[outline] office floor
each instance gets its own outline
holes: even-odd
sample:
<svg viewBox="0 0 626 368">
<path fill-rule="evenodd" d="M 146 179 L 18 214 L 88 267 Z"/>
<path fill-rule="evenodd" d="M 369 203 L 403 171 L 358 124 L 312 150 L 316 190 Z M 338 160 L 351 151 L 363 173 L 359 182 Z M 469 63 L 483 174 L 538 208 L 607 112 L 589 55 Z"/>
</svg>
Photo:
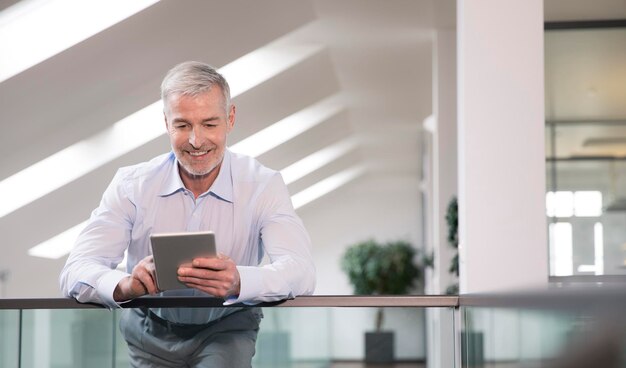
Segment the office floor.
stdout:
<svg viewBox="0 0 626 368">
<path fill-rule="evenodd" d="M 418 362 L 403 362 L 388 364 L 367 364 L 364 362 L 358 362 L 341 362 L 319 363 L 300 362 L 291 364 L 288 368 L 426 368 L 426 364 Z M 530 364 L 525 364 L 518 362 L 501 362 L 497 363 L 491 362 L 486 362 L 481 366 L 476 366 L 473 368 L 518 368 L 522 367 L 524 368 L 541 367 L 541 364 L 537 363 L 536 365 Z"/>
<path fill-rule="evenodd" d="M 328 368 L 424 368 L 427 366 L 423 363 L 403 363 L 381 364 L 367 364 L 363 362 L 341 362 L 337 363 L 331 363 Z"/>
<path fill-rule="evenodd" d="M 287 365 L 275 364 L 267 364 L 263 365 L 255 364 L 254 367 L 259 368 L 424 368 L 427 366 L 423 363 L 416 363 L 412 362 L 408 363 L 405 362 L 388 364 L 367 364 L 364 362 L 359 362 L 355 361 L 353 362 L 300 362 L 288 363 Z"/>
<path fill-rule="evenodd" d="M 304 362 L 292 363 L 288 368 L 424 368 L 426 367 L 425 363 L 411 362 L 403 362 L 388 364 L 367 364 L 364 362 L 359 362 L 355 361 L 353 362 L 334 362 L 322 363 Z"/>
</svg>

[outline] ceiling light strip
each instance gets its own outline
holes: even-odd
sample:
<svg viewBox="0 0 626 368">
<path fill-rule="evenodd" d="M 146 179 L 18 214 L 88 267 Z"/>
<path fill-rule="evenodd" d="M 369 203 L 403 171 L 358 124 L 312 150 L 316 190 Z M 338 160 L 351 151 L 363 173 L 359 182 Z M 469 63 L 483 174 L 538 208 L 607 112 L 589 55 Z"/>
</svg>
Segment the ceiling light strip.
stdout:
<svg viewBox="0 0 626 368">
<path fill-rule="evenodd" d="M 234 152 L 245 154 L 254 157 L 256 157 L 270 150 L 302 133 L 327 120 L 346 108 L 336 94 L 295 113 L 242 140 L 229 148 Z"/>
<path fill-rule="evenodd" d="M 297 193 L 291 197 L 294 208 L 297 209 L 333 191 L 358 177 L 366 171 L 364 165 L 358 165 L 342 171 L 324 179 Z"/>
<path fill-rule="evenodd" d="M 323 180 L 300 192 L 291 197 L 295 208 L 298 208 L 338 188 L 363 173 L 364 168 L 359 166 L 343 171 Z M 54 259 L 58 259 L 69 253 L 73 247 L 80 232 L 86 226 L 87 220 L 43 242 L 28 250 L 29 255 L 43 258 Z M 314 157 L 317 154 L 312 154 L 281 171 L 284 177 L 286 169 L 286 178 L 293 178 L 303 173 L 302 169 L 297 168 L 297 165 L 306 165 L 309 161 L 313 166 L 320 165 L 324 161 Z M 356 140 L 352 139 L 347 139 L 325 148 L 321 152 L 328 152 L 322 155 L 327 158 L 333 155 L 339 155 L 348 151 L 356 146 Z M 288 185 L 288 179 L 285 179 Z"/>
<path fill-rule="evenodd" d="M 29 255 L 43 258 L 54 259 L 58 259 L 69 253 L 73 247 L 80 232 L 83 230 L 87 223 L 87 220 L 55 236 L 28 250 Z"/>
<path fill-rule="evenodd" d="M 92 0 L 88 1 L 80 0 L 23 0 L 0 12 L 0 44 L 2 48 L 0 55 L 0 82 L 4 81 L 100 32 L 158 2 L 158 0 Z"/>
<path fill-rule="evenodd" d="M 354 138 L 347 138 L 313 153 L 281 170 L 284 182 L 288 185 L 315 171 L 324 166 L 334 161 L 353 149 L 357 146 L 357 140 Z"/>
<path fill-rule="evenodd" d="M 157 101 L 119 121 L 100 133 L 72 145 L 30 166 L 0 182 L 0 218 L 34 201 L 121 156 L 165 134 L 163 122 L 161 101 Z M 254 75 L 255 84 L 231 85 L 236 92 L 232 98 L 273 77 L 321 50 L 320 46 L 300 47 L 280 47 L 270 44 L 238 59 L 224 67 L 224 76 L 228 79 L 241 75 Z M 263 54 L 267 56 L 267 60 L 262 59 Z M 283 58 L 277 61 L 277 55 Z M 256 72 L 261 69 L 264 74 Z M 309 129 L 302 126 L 298 129 Z M 252 142 L 260 142 L 256 138 Z"/>
</svg>

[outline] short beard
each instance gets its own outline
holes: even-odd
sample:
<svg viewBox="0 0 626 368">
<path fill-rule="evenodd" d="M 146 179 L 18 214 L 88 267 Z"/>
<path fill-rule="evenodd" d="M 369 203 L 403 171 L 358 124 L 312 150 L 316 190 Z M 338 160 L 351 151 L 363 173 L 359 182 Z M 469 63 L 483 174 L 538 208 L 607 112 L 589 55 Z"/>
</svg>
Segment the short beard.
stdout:
<svg viewBox="0 0 626 368">
<path fill-rule="evenodd" d="M 208 175 L 222 163 L 224 157 L 223 153 L 222 156 L 216 163 L 205 170 L 199 171 L 190 166 L 186 165 L 182 161 L 178 156 L 176 151 L 175 150 L 175 155 L 177 159 L 177 162 L 180 168 L 181 168 L 186 171 L 185 172 L 194 177 L 202 177 Z"/>
<path fill-rule="evenodd" d="M 202 171 L 197 171 L 190 167 L 184 164 L 179 160 L 177 160 L 179 165 L 184 170 L 190 175 L 196 177 L 200 177 L 205 176 L 212 172 L 221 162 L 221 161 L 212 166 L 206 170 Z"/>
</svg>

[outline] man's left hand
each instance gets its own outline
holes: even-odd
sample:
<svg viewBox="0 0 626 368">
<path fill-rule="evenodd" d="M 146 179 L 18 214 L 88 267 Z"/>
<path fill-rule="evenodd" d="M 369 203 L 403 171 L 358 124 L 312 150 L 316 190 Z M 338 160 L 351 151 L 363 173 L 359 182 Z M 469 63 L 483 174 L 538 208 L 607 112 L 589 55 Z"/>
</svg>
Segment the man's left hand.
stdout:
<svg viewBox="0 0 626 368">
<path fill-rule="evenodd" d="M 178 272 L 178 279 L 183 283 L 189 287 L 197 289 L 214 296 L 224 298 L 239 294 L 240 290 L 240 276 L 235 264 L 230 258 L 222 254 L 218 254 L 217 258 L 198 258 L 194 259 L 191 265 L 184 265 L 179 267 Z"/>
</svg>

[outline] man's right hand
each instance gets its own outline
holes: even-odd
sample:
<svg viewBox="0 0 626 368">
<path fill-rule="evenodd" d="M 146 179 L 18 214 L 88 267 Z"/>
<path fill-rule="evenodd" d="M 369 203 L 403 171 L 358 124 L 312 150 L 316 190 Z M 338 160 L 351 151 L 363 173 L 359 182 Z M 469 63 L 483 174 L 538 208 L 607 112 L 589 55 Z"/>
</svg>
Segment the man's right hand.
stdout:
<svg viewBox="0 0 626 368">
<path fill-rule="evenodd" d="M 113 297 L 116 302 L 126 301 L 132 299 L 148 294 L 154 295 L 159 292 L 156 285 L 155 267 L 152 254 L 141 260 L 133 269 L 132 274 L 120 281 L 114 291 Z"/>
</svg>

